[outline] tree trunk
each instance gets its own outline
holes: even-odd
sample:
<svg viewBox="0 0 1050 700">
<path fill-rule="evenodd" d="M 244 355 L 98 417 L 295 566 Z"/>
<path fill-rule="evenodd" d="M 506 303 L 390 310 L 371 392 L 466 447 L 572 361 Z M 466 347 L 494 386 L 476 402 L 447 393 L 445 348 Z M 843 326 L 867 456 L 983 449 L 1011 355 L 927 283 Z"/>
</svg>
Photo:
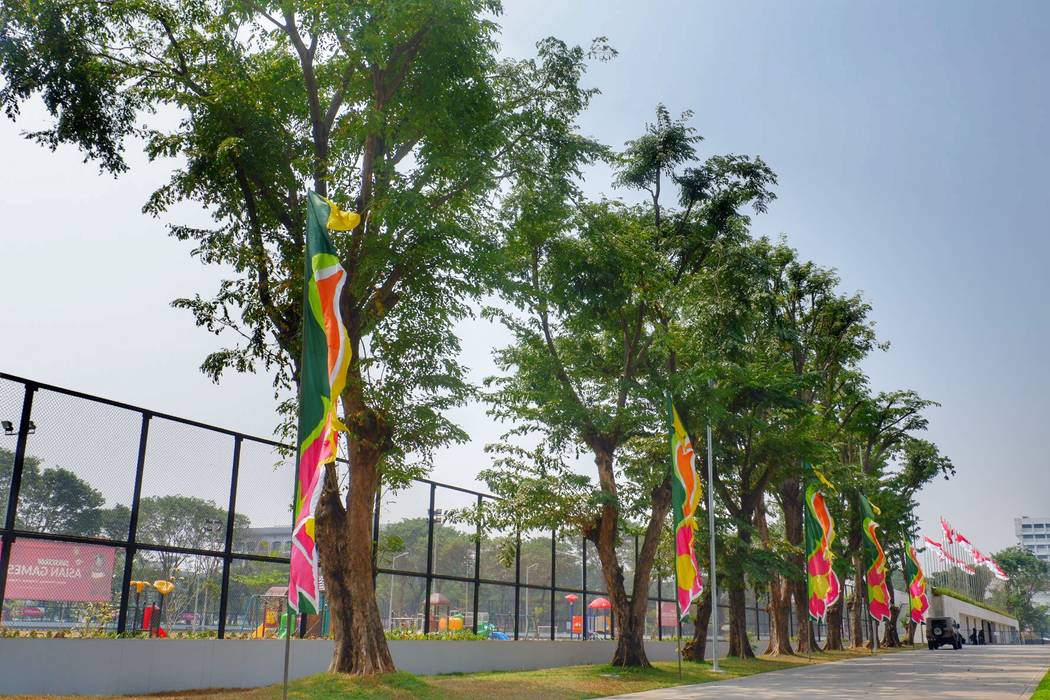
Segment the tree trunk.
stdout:
<svg viewBox="0 0 1050 700">
<path fill-rule="evenodd" d="M 382 456 L 390 447 L 390 428 L 378 415 L 364 404 L 359 391 L 360 379 L 350 376 L 342 401 L 351 437 L 349 441 L 350 485 L 345 505 L 340 502 L 337 473 L 334 464 L 326 467 L 324 488 L 316 515 L 317 540 L 332 623 L 334 646 L 329 671 L 357 675 L 371 675 L 394 671 L 395 667 L 390 653 L 375 595 L 372 553 L 372 525 L 375 496 L 379 482 L 378 464 Z"/>
<path fill-rule="evenodd" d="M 839 600 L 827 610 L 827 634 L 824 649 L 824 651 L 839 651 L 843 650 L 842 634 L 842 619 L 844 603 L 844 591 L 840 593 Z"/>
<path fill-rule="evenodd" d="M 848 550 L 853 553 L 853 599 L 850 608 L 850 649 L 860 649 L 864 647 L 862 626 L 867 612 L 863 610 L 865 600 L 863 573 L 863 556 L 861 550 L 861 525 L 857 515 L 857 507 L 851 498 L 850 509 L 848 543 Z"/>
<path fill-rule="evenodd" d="M 770 623 L 769 641 L 765 654 L 770 656 L 793 655 L 790 639 L 789 617 L 790 591 L 784 578 L 778 574 L 774 574 L 769 584 L 769 603 L 767 607 Z M 767 508 L 764 499 L 760 499 L 756 508 L 755 519 L 755 525 L 764 549 L 771 550 L 771 546 L 767 518 Z"/>
<path fill-rule="evenodd" d="M 913 620 L 909 618 L 906 624 L 906 644 L 910 646 L 914 646 L 915 642 L 915 634 L 917 630 L 917 626 Z"/>
<path fill-rule="evenodd" d="M 730 575 L 728 588 L 729 610 L 729 646 L 728 655 L 744 659 L 754 658 L 755 654 L 750 644 L 746 627 L 746 610 L 745 589 L 743 583 L 742 571 L 740 577 Z"/>
<path fill-rule="evenodd" d="M 898 631 L 898 622 L 901 610 L 901 606 L 891 603 L 890 608 L 890 620 L 884 624 L 884 632 L 881 644 L 885 647 L 901 647 L 901 643 Z"/>
<path fill-rule="evenodd" d="M 791 645 L 790 634 L 790 621 L 789 610 L 791 599 L 791 592 L 787 582 L 784 578 L 778 575 L 774 577 L 769 586 L 770 600 L 767 607 L 770 621 L 770 636 L 766 654 L 771 656 L 788 655 L 794 655 L 794 651 Z"/>
<path fill-rule="evenodd" d="M 670 471 L 651 494 L 653 506 L 636 564 L 632 592 L 628 595 L 625 587 L 623 569 L 618 559 L 616 543 L 619 532 L 619 512 L 615 504 L 616 487 L 613 475 L 613 449 L 609 444 L 594 440 L 593 449 L 602 490 L 611 497 L 602 507 L 602 512 L 595 526 L 583 534 L 594 543 L 601 564 L 610 602 L 617 621 L 616 649 L 611 663 L 617 666 L 650 668 L 644 645 L 645 618 L 647 611 L 650 578 L 671 500 Z"/>
<path fill-rule="evenodd" d="M 804 552 L 804 495 L 800 483 L 796 478 L 782 483 L 779 490 L 780 502 L 783 510 L 786 540 L 801 553 L 792 556 L 797 572 L 806 572 L 806 565 Z M 803 575 L 789 580 L 790 589 L 794 599 L 796 615 L 798 622 L 798 652 L 802 654 L 814 652 L 812 625 L 810 621 L 806 577 Z"/>
<path fill-rule="evenodd" d="M 712 599 L 709 586 L 705 586 L 694 620 L 694 637 L 683 646 L 683 658 L 695 662 L 703 662 L 706 654 L 706 644 L 712 613 Z"/>
<path fill-rule="evenodd" d="M 865 592 L 863 576 L 861 572 L 861 554 L 854 557 L 855 568 L 854 579 L 854 591 L 852 603 L 850 607 L 850 621 L 851 649 L 861 649 L 867 646 L 864 640 L 864 626 L 867 620 L 867 613 L 864 609 Z"/>
</svg>

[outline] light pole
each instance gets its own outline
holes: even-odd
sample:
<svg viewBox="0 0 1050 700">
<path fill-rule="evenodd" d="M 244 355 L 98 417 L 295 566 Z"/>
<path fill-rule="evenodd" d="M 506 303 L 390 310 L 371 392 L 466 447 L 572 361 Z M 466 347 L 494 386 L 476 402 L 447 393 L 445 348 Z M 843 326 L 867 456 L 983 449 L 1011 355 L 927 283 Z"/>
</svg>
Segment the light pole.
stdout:
<svg viewBox="0 0 1050 700">
<path fill-rule="evenodd" d="M 392 628 L 392 611 L 393 593 L 395 574 L 391 574 L 390 589 L 388 608 L 388 630 Z M 391 560 L 391 569 L 395 568 L 396 561 L 399 557 L 407 555 L 409 552 L 401 552 L 401 553 L 394 555 Z"/>
<path fill-rule="evenodd" d="M 528 586 L 529 582 L 529 573 L 532 568 L 538 566 L 539 562 L 527 565 L 525 575 L 525 616 L 526 638 L 528 638 L 529 630 L 528 622 L 529 610 L 529 590 Z"/>
</svg>

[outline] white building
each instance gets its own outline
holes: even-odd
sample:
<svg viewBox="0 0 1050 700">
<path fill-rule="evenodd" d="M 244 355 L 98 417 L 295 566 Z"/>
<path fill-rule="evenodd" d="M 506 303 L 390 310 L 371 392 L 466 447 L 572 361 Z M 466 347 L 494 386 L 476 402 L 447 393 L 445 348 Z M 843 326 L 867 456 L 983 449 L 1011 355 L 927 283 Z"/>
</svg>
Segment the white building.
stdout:
<svg viewBox="0 0 1050 700">
<path fill-rule="evenodd" d="M 1019 546 L 1027 550 L 1043 561 L 1050 562 L 1050 518 L 1033 518 L 1026 516 L 1015 518 L 1015 530 Z"/>
<path fill-rule="evenodd" d="M 235 534 L 235 551 L 257 554 L 280 556 L 288 556 L 291 550 L 291 528 L 287 526 L 278 527 L 251 527 Z"/>
</svg>

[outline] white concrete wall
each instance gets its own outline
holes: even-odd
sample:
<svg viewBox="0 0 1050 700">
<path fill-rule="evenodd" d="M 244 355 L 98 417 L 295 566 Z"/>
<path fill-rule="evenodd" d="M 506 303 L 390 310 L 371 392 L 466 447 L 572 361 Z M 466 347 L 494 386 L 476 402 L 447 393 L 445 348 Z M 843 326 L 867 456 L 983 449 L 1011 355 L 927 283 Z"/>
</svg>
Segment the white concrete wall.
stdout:
<svg viewBox="0 0 1050 700">
<path fill-rule="evenodd" d="M 953 617 L 960 623 L 960 632 L 968 639 L 972 628 L 981 629 L 983 622 L 987 623 L 995 635 L 995 642 L 1000 643 L 1007 643 L 1012 642 L 1017 638 L 1019 631 L 1019 622 L 1015 619 L 949 596 L 933 595 L 931 602 L 930 617 L 942 616 Z"/>
<path fill-rule="evenodd" d="M 284 641 L 277 640 L 180 640 L 42 639 L 0 638 L 0 695 L 18 694 L 33 695 L 108 695 L 141 694 L 201 688 L 243 688 L 264 686 L 280 682 L 283 668 Z M 390 641 L 390 646 L 397 668 L 416 674 L 534 669 L 581 664 L 607 663 L 612 657 L 615 641 Z M 331 640 L 297 640 L 292 642 L 291 677 L 298 678 L 324 671 L 332 654 Z M 675 660 L 676 643 L 652 641 L 645 643 L 650 660 Z"/>
</svg>

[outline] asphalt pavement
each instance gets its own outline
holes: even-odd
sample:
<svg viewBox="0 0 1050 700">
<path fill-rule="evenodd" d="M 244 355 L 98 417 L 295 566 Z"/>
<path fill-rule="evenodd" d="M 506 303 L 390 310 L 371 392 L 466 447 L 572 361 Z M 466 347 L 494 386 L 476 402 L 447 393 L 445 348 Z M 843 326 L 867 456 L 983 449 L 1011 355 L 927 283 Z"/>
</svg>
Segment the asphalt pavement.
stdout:
<svg viewBox="0 0 1050 700">
<path fill-rule="evenodd" d="M 925 698 L 931 700 L 971 699 L 976 700 L 1026 700 L 1050 667 L 1050 646 L 989 646 L 965 646 L 959 650 L 944 648 L 934 651 L 925 649 L 885 654 L 764 673 L 725 681 L 640 692 L 616 697 L 640 700 L 736 700 L 740 699 L 809 700 L 816 698 L 849 698 L 860 700 L 871 698 Z"/>
</svg>

